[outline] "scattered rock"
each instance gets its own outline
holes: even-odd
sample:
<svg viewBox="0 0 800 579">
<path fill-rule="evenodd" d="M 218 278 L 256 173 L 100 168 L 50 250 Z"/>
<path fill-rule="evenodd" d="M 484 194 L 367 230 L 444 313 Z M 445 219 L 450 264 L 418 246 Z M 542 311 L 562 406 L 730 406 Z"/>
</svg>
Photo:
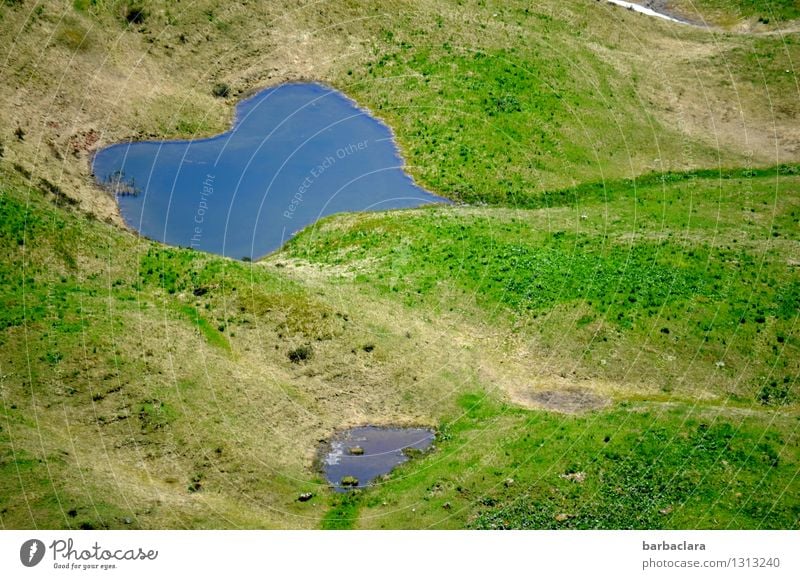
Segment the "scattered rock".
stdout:
<svg viewBox="0 0 800 579">
<path fill-rule="evenodd" d="M 344 487 L 354 487 L 358 486 L 359 482 L 357 478 L 353 476 L 344 476 L 340 481 L 340 485 Z"/>
<path fill-rule="evenodd" d="M 364 454 L 364 450 L 362 447 L 358 446 L 353 446 L 348 449 L 348 454 L 353 455 L 359 456 Z"/>
<path fill-rule="evenodd" d="M 567 473 L 560 475 L 560 478 L 571 481 L 577 483 L 583 483 L 587 476 L 585 472 L 581 471 L 579 472 L 575 472 Z"/>
<path fill-rule="evenodd" d="M 507 489 L 515 484 L 515 482 L 513 478 L 506 478 L 503 484 Z"/>
<path fill-rule="evenodd" d="M 306 502 L 310 500 L 314 496 L 313 493 L 309 492 L 304 492 L 299 495 L 297 500 L 300 502 Z"/>
<path fill-rule="evenodd" d="M 570 387 L 561 390 L 532 391 L 523 395 L 525 404 L 538 408 L 571 414 L 599 409 L 607 405 L 609 400 L 587 389 L 576 387 Z"/>
</svg>

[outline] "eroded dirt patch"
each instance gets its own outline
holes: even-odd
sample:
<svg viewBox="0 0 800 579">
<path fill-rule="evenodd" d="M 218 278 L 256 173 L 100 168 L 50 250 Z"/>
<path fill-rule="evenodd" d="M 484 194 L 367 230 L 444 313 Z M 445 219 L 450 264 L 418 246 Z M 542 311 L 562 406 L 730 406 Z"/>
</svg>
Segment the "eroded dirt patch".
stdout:
<svg viewBox="0 0 800 579">
<path fill-rule="evenodd" d="M 518 392 L 515 398 L 518 403 L 527 407 L 547 410 L 571 414 L 575 414 L 604 408 L 610 404 L 610 399 L 588 389 L 573 386 L 567 388 L 555 390 L 532 390 L 528 392 Z"/>
</svg>

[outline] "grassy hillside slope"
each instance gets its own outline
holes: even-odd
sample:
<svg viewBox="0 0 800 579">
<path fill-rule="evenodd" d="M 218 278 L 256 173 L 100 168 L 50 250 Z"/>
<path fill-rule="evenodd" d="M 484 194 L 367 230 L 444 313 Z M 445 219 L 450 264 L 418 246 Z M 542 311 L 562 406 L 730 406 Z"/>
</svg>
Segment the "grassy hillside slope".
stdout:
<svg viewBox="0 0 800 579">
<path fill-rule="evenodd" d="M 0 135 L 0 526 L 7 528 L 625 527 L 798 528 L 800 304 L 800 183 L 796 36 L 715 35 L 638 16 L 596 2 L 420 2 L 311 4 L 87 1 L 1 5 Z M 262 85 L 296 79 L 318 79 L 340 88 L 389 122 L 418 181 L 463 203 L 443 207 L 327 218 L 263 261 L 244 263 L 149 242 L 121 227 L 114 201 L 91 183 L 91 151 L 117 139 L 207 135 L 226 128 L 237 96 Z M 343 497 L 329 492 L 315 467 L 317 445 L 338 428 L 358 424 L 415 424 L 437 429 L 436 450 L 406 464 L 373 489 Z"/>
<path fill-rule="evenodd" d="M 310 229 L 264 263 L 246 264 L 180 249 L 165 249 L 61 206 L 58 198 L 18 184 L 5 187 L 2 199 L 4 315 L 2 341 L 2 522 L 5 527 L 254 527 L 361 526 L 794 527 L 798 523 L 797 470 L 798 286 L 798 180 L 792 167 L 770 176 L 696 180 L 690 196 L 678 185 L 610 190 L 607 204 L 586 193 L 577 204 L 538 210 L 445 208 L 337 217 Z M 346 500 L 331 495 L 313 468 L 317 442 L 341 426 L 361 423 L 430 425 L 438 429 L 437 451 L 390 476 L 378 489 Z M 295 501 L 305 490 L 317 495 L 309 504 Z M 582 483 L 560 477 L 572 474 L 590 477 Z M 748 221 L 724 217 L 745 211 Z M 291 356 L 301 346 L 310 356 Z"/>
<path fill-rule="evenodd" d="M 339 3 L 322 8 L 314 4 L 192 2 L 186 5 L 155 1 L 136 3 L 111 0 L 92 2 L 17 3 L 0 7 L 4 65 L 0 71 L 6 106 L 0 111 L 5 157 L 62 188 L 101 218 L 116 215 L 112 201 L 96 193 L 88 176 L 90 151 L 119 139 L 208 135 L 226 129 L 237 94 L 288 79 L 316 79 L 338 87 L 390 122 L 409 161 L 410 171 L 426 186 L 459 200 L 520 204 L 546 190 L 589 180 L 634 176 L 649 171 L 786 162 L 797 158 L 800 136 L 795 117 L 798 89 L 793 63 L 798 60 L 797 37 L 755 38 L 744 35 L 720 36 L 583 0 L 538 3 L 446 2 Z"/>
<path fill-rule="evenodd" d="M 800 284 L 797 280 L 800 167 L 784 165 L 752 178 L 737 170 L 719 176 L 664 175 L 636 187 L 622 183 L 552 193 L 554 206 L 541 210 L 449 208 L 334 218 L 302 232 L 275 260 L 287 256 L 352 274 L 357 284 L 412 306 L 423 305 L 435 308 L 480 308 L 483 318 L 510 321 L 521 332 L 535 332 L 542 356 L 559 359 L 559 367 L 620 382 L 629 378 L 670 391 L 675 389 L 701 397 L 706 391 L 753 400 L 767 375 L 789 384 L 800 370 L 798 345 L 792 338 L 800 305 Z"/>
<path fill-rule="evenodd" d="M 432 353 L 421 347 L 433 330 L 417 315 L 389 316 L 384 308 L 345 303 L 262 268 L 186 250 L 164 249 L 50 203 L 50 194 L 15 185 L 4 186 L 1 206 L 3 243 L 2 424 L 1 518 L 4 527 L 149 527 L 312 526 L 321 515 L 320 504 L 294 502 L 300 491 L 320 492 L 323 485 L 312 467 L 318 441 L 344 425 L 370 422 L 436 424 L 429 397 L 438 399 L 436 413 L 447 409 L 455 378 L 470 374 L 468 364 L 447 351 Z M 291 354 L 302 346 L 311 352 L 309 360 L 295 363 Z M 403 328 L 387 327 L 386 318 L 405 320 Z"/>
<path fill-rule="evenodd" d="M 470 352 L 485 384 L 482 391 L 465 392 L 459 400 L 462 410 L 444 422 L 442 450 L 395 474 L 384 487 L 333 511 L 339 522 L 356 520 L 364 528 L 475 526 L 479 528 L 729 528 L 798 527 L 800 506 L 795 499 L 797 464 L 800 289 L 797 276 L 800 173 L 795 165 L 760 171 L 703 172 L 645 177 L 635 183 L 591 184 L 549 195 L 552 207 L 535 210 L 444 208 L 331 218 L 303 232 L 267 263 L 292 263 L 294 272 L 312 270 L 343 296 L 359 291 L 375 299 L 395 299 L 413 308 L 490 320 L 493 327 L 504 329 L 495 368 L 487 364 L 488 355 Z M 520 410 L 519 406 L 563 411 L 578 408 L 593 414 L 575 417 Z M 498 337 L 480 337 L 484 348 Z"/>
</svg>

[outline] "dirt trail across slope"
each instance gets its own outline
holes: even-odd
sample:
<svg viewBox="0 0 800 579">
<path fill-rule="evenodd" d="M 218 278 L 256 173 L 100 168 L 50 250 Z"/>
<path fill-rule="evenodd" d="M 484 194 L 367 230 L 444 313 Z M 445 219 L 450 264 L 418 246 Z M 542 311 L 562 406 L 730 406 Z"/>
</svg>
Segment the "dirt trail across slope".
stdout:
<svg viewBox="0 0 800 579">
<path fill-rule="evenodd" d="M 666 0 L 641 0 L 630 2 L 623 0 L 606 0 L 608 3 L 643 14 L 681 24 L 718 32 L 722 31 L 726 32 L 767 36 L 778 36 L 800 32 L 800 22 L 793 22 L 781 28 L 762 30 L 755 29 L 753 22 L 742 21 L 737 27 L 730 29 L 715 25 L 705 21 L 701 15 L 688 16 L 671 8 L 670 3 Z"/>
</svg>

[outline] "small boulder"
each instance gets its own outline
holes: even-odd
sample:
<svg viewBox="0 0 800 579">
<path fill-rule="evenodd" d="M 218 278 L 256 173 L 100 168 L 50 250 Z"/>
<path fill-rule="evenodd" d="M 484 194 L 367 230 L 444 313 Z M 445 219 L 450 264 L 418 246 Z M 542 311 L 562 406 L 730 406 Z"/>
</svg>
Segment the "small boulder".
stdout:
<svg viewBox="0 0 800 579">
<path fill-rule="evenodd" d="M 348 449 L 348 454 L 353 455 L 359 456 L 364 454 L 364 450 L 362 447 L 358 446 L 353 446 Z"/>
<path fill-rule="evenodd" d="M 348 476 L 343 477 L 340 481 L 340 485 L 344 487 L 354 487 L 358 486 L 359 482 L 357 478 L 353 476 Z"/>
<path fill-rule="evenodd" d="M 299 495 L 297 500 L 301 502 L 306 502 L 310 500 L 314 496 L 313 493 L 309 492 L 304 492 Z"/>
</svg>

